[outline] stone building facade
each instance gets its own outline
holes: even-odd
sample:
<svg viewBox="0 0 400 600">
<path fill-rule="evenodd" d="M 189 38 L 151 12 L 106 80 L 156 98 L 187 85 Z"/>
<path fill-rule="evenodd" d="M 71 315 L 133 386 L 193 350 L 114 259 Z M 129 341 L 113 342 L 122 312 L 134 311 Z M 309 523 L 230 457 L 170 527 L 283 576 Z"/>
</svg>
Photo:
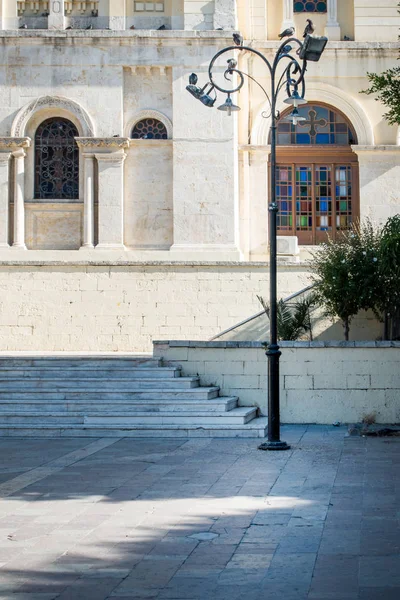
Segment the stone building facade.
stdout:
<svg viewBox="0 0 400 600">
<path fill-rule="evenodd" d="M 292 25 L 301 37 L 306 18 L 313 18 L 317 32 L 330 40 L 321 62 L 308 65 L 305 124 L 288 130 L 282 96 L 279 153 L 280 250 L 283 263 L 280 272 L 280 293 L 283 297 L 307 284 L 307 254 L 329 232 L 334 234 L 361 214 L 379 222 L 400 211 L 400 134 L 383 119 L 384 108 L 373 97 L 359 94 L 367 85 L 366 74 L 396 66 L 400 21 L 396 0 L 167 0 L 156 2 L 129 0 L 67 1 L 1 0 L 0 5 L 0 269 L 1 287 L 0 348 L 46 350 L 149 350 L 151 338 L 207 338 L 258 310 L 256 293 L 266 294 L 268 282 L 269 120 L 265 117 L 267 102 L 259 87 L 249 82 L 235 100 L 243 109 L 230 118 L 195 101 L 184 89 L 193 70 L 205 84 L 209 61 L 217 51 L 231 44 L 233 30 L 240 30 L 248 42 L 271 58 L 276 51 L 280 29 Z M 246 52 L 239 57 L 240 67 L 267 87 L 265 67 Z"/>
</svg>

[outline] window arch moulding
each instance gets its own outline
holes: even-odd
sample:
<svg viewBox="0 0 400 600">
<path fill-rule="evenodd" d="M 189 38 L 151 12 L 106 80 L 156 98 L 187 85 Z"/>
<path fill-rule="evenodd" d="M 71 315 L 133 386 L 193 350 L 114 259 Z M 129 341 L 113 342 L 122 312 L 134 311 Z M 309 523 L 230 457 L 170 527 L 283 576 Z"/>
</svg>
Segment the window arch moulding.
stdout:
<svg viewBox="0 0 400 600">
<path fill-rule="evenodd" d="M 359 146 L 374 146 L 374 136 L 373 129 L 368 117 L 363 108 L 355 99 L 337 88 L 328 84 L 320 84 L 316 82 L 310 82 L 307 87 L 306 99 L 310 103 L 323 103 L 331 106 L 337 109 L 345 115 L 353 127 L 357 137 Z M 262 112 L 268 112 L 268 104 L 267 102 L 260 107 L 254 122 L 251 135 L 251 143 L 254 145 L 267 146 L 269 138 L 271 125 L 271 119 L 262 117 Z M 287 110 L 287 106 L 284 102 L 284 95 L 281 95 L 277 108 L 282 114 Z"/>
<path fill-rule="evenodd" d="M 30 124 L 34 121 L 36 125 L 47 118 L 58 116 L 66 118 L 72 121 L 77 128 L 80 136 L 85 137 L 95 137 L 95 130 L 92 119 L 86 111 L 76 102 L 65 97 L 53 96 L 42 96 L 31 102 L 20 109 L 13 122 L 11 129 L 11 136 L 16 137 L 23 137 L 25 136 Z"/>
<path fill-rule="evenodd" d="M 167 139 L 170 140 L 172 139 L 173 131 L 173 126 L 171 120 L 162 113 L 158 111 L 149 109 L 141 111 L 134 116 L 127 124 L 125 130 L 125 135 L 127 138 L 131 138 L 132 131 L 137 123 L 143 120 L 149 119 L 153 119 L 159 121 L 163 124 L 166 129 L 167 133 Z M 156 141 L 156 142 L 161 140 L 149 140 L 149 142 Z"/>
</svg>

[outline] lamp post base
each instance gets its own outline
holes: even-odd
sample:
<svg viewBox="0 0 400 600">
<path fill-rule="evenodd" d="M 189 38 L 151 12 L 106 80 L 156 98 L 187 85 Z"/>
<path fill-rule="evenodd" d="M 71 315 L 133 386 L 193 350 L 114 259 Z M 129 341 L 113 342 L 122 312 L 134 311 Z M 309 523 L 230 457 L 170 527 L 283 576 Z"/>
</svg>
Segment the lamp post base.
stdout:
<svg viewBox="0 0 400 600">
<path fill-rule="evenodd" d="M 270 451 L 282 451 L 289 450 L 291 447 L 286 442 L 282 441 L 271 442 L 270 440 L 259 445 L 258 448 L 259 450 Z"/>
</svg>

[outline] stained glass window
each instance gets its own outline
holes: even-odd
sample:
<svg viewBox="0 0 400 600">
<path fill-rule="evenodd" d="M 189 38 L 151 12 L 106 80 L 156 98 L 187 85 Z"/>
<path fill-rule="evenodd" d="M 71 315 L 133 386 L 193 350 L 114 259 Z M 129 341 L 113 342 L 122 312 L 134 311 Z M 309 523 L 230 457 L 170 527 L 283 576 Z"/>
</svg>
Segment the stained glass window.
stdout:
<svg viewBox="0 0 400 600">
<path fill-rule="evenodd" d="M 279 235 L 298 235 L 300 243 L 313 243 L 324 240 L 324 233 L 335 238 L 338 232 L 349 229 L 354 219 L 353 214 L 353 176 L 352 166 L 347 164 L 329 164 L 307 165 L 299 164 L 297 165 L 278 165 L 276 172 L 277 184 L 276 191 L 279 210 L 277 223 Z"/>
<path fill-rule="evenodd" d="M 327 0 L 294 0 L 294 12 L 297 13 L 307 12 L 314 13 L 327 13 Z"/>
<path fill-rule="evenodd" d="M 73 123 L 63 118 L 52 118 L 43 122 L 38 128 L 35 135 L 35 199 L 79 199 L 79 150 L 74 138 L 78 136 L 78 131 Z"/>
<path fill-rule="evenodd" d="M 343 115 L 335 111 L 328 107 L 314 104 L 306 104 L 298 108 L 299 115 L 305 119 L 296 125 L 287 120 L 288 114 L 283 115 L 278 124 L 278 135 L 277 139 L 278 145 L 290 145 L 294 144 L 309 145 L 328 145 L 332 144 L 341 145 L 350 145 L 355 143 L 355 136 L 352 129 Z"/>
<path fill-rule="evenodd" d="M 132 131 L 131 139 L 168 139 L 167 129 L 164 124 L 160 121 L 156 119 L 152 118 L 146 118 L 136 123 Z"/>
<path fill-rule="evenodd" d="M 305 120 L 294 126 L 287 118 L 287 113 L 282 115 L 278 123 L 278 163 L 276 173 L 276 193 L 279 210 L 277 218 L 278 234 L 283 235 L 297 236 L 300 244 L 315 244 L 326 240 L 328 236 L 335 240 L 344 231 L 349 229 L 358 213 L 357 160 L 351 148 L 351 144 L 358 144 L 355 132 L 345 116 L 328 106 L 313 103 L 299 107 L 299 113 Z"/>
</svg>

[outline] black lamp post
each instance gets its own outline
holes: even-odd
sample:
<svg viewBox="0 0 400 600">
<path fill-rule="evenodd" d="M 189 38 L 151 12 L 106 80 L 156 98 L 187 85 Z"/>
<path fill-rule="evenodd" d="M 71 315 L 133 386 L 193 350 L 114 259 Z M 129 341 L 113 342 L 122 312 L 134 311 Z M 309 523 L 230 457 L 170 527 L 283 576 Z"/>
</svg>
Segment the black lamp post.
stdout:
<svg viewBox="0 0 400 600">
<path fill-rule="evenodd" d="M 196 74 L 190 75 L 189 84 L 186 89 L 206 106 L 212 108 L 217 100 L 217 91 L 227 95 L 226 102 L 217 108 L 229 115 L 241 109 L 233 103 L 231 95 L 241 90 L 247 77 L 260 87 L 268 100 L 269 111 L 263 114 L 263 118 L 271 118 L 271 184 L 269 213 L 270 261 L 270 341 L 266 354 L 268 358 L 268 440 L 258 447 L 263 450 L 286 450 L 290 448 L 286 442 L 280 440 L 280 406 L 279 361 L 281 353 L 278 343 L 277 318 L 277 216 L 279 209 L 276 200 L 276 168 L 277 122 L 280 116 L 277 110 L 277 101 L 280 93 L 284 88 L 287 98 L 284 102 L 294 107 L 289 119 L 295 124 L 305 119 L 299 115 L 298 106 L 305 103 L 305 74 L 308 60 L 318 62 L 328 41 L 326 37 L 306 36 L 303 42 L 294 37 L 289 37 L 280 45 L 272 63 L 262 53 L 250 47 L 243 45 L 241 35 L 234 34 L 235 45 L 226 48 L 218 52 L 211 61 L 208 72 L 209 80 L 203 88 L 197 87 L 198 78 Z M 232 89 L 227 89 L 216 82 L 214 72 L 218 60 L 221 56 L 235 51 L 253 53 L 264 62 L 270 75 L 271 84 L 270 93 L 253 77 L 237 68 L 238 62 L 234 57 L 228 58 L 228 65 L 223 74 L 225 80 L 232 81 L 232 75 L 237 77 L 237 85 L 232 83 Z"/>
</svg>

